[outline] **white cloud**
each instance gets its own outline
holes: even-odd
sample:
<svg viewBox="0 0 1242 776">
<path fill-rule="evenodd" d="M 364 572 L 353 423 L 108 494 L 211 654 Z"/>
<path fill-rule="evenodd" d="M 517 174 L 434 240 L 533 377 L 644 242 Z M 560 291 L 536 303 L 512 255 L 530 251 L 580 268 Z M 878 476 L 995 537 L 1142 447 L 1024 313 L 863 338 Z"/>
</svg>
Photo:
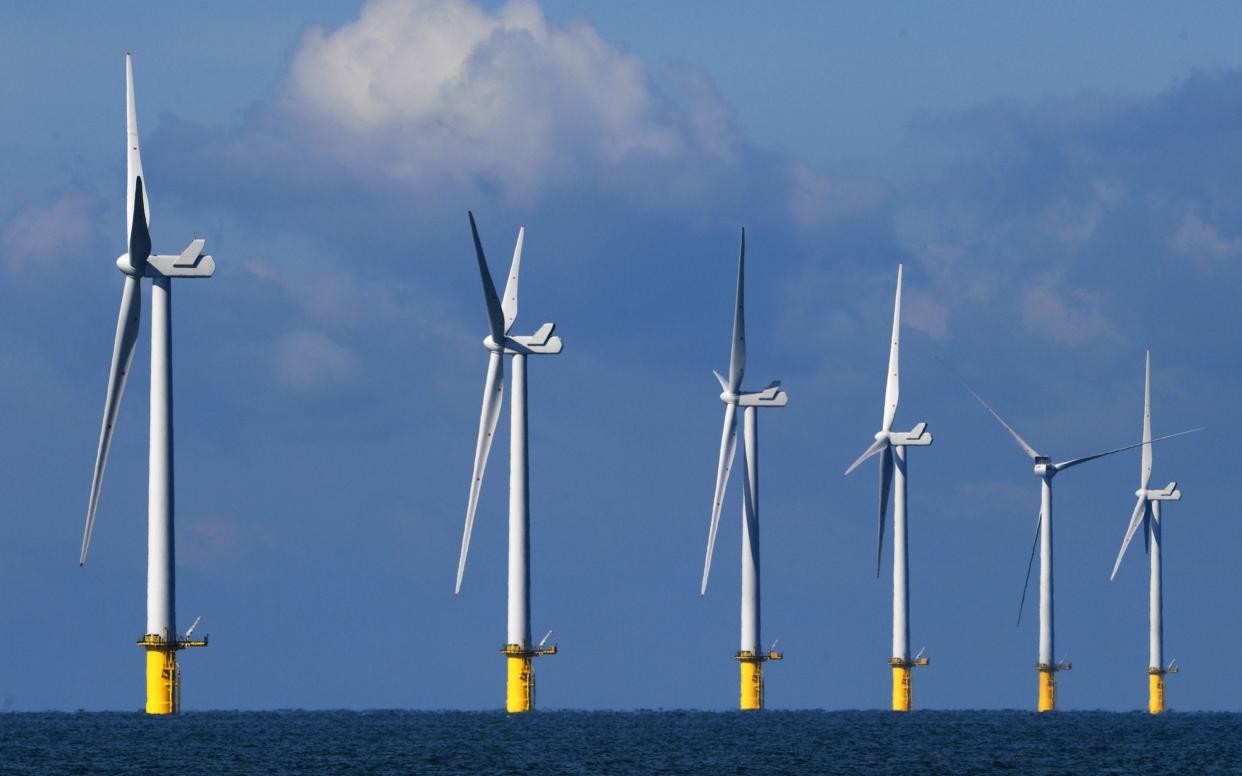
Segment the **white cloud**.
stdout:
<svg viewBox="0 0 1242 776">
<path fill-rule="evenodd" d="M 178 518 L 178 560 L 190 566 L 201 569 L 217 567 L 220 563 L 235 561 L 274 542 L 269 529 L 262 521 L 246 521 L 214 515 L 195 515 L 186 519 Z"/>
<path fill-rule="evenodd" d="M 1217 227 L 1206 222 L 1193 212 L 1188 212 L 1183 217 L 1176 231 L 1170 239 L 1171 248 L 1178 254 L 1205 268 L 1237 258 L 1242 252 L 1242 239 L 1224 237 Z"/>
<path fill-rule="evenodd" d="M 794 221 L 798 226 L 807 229 L 874 212 L 887 200 L 887 186 L 877 179 L 829 179 L 800 164 L 795 164 L 789 169 L 790 183 L 790 212 Z"/>
<path fill-rule="evenodd" d="M 86 250 L 98 250 L 92 244 L 96 236 L 93 221 L 98 204 L 92 197 L 80 192 L 69 192 L 48 201 L 29 204 L 15 214 L 0 230 L 0 264 L 9 275 L 37 278 L 39 273 L 30 272 L 31 267 L 37 265 L 44 268 L 66 264 L 82 257 Z"/>
<path fill-rule="evenodd" d="M 675 105 L 655 89 L 642 61 L 614 46 L 583 20 L 562 27 L 548 22 L 535 2 L 512 0 L 491 13 L 466 0 L 375 0 L 364 6 L 358 19 L 335 30 L 312 29 L 302 40 L 283 90 L 281 108 L 319 138 L 317 148 L 349 169 L 402 183 L 431 187 L 448 184 L 491 187 L 513 197 L 535 194 L 548 185 L 625 174 L 624 166 L 635 160 L 673 160 L 688 155 L 710 155 L 730 163 L 734 142 L 724 106 L 710 89 L 691 88 L 685 107 Z M 681 79 L 682 87 L 694 87 L 692 80 Z"/>
<path fill-rule="evenodd" d="M 321 333 L 308 330 L 298 330 L 288 333 L 276 342 L 273 363 L 277 383 L 287 389 L 299 392 L 317 392 L 352 383 L 358 374 L 360 367 L 358 357 L 349 349 Z"/>
<path fill-rule="evenodd" d="M 1116 328 L 1104 313 L 1097 295 L 1083 289 L 1063 289 L 1057 279 L 1051 279 L 1039 283 L 1024 291 L 1021 298 L 1021 309 L 1024 325 L 1031 331 L 1065 345 L 1078 345 L 1097 340 L 1109 340 L 1119 338 Z"/>
<path fill-rule="evenodd" d="M 932 339 L 942 342 L 949 338 L 949 311 L 946 304 L 932 295 L 916 291 L 908 291 L 903 294 L 902 317 L 903 325 L 926 334 Z"/>
</svg>

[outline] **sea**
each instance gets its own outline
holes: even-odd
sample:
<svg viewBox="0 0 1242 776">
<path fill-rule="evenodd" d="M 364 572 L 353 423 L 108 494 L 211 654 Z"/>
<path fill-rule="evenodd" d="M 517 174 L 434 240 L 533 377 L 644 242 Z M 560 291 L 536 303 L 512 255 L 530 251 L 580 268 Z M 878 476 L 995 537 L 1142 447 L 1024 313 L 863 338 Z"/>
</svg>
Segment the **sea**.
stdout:
<svg viewBox="0 0 1242 776">
<path fill-rule="evenodd" d="M 1170 712 L 1155 718 L 1145 713 L 1066 712 L 1044 715 L 1015 711 L 918 711 L 902 715 L 888 712 L 766 711 L 758 713 L 678 711 L 601 712 L 543 711 L 512 717 L 501 712 L 327 711 L 279 711 L 271 712 L 191 712 L 159 719 L 136 712 L 0 713 L 0 774 L 505 774 L 853 774 L 1242 774 L 1242 714 Z"/>
</svg>

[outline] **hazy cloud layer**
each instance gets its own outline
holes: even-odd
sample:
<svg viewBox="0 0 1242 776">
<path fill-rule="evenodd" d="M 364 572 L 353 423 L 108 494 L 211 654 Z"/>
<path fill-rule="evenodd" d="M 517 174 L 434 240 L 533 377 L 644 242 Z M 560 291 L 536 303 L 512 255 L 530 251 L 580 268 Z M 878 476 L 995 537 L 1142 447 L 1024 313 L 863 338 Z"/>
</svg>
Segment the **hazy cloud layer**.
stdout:
<svg viewBox="0 0 1242 776">
<path fill-rule="evenodd" d="M 84 256 L 97 254 L 98 231 L 95 226 L 102 208 L 98 199 L 79 191 L 69 191 L 46 201 L 30 203 L 18 210 L 0 229 L 0 264 L 8 275 L 40 278 L 45 270 L 75 268 Z"/>
<path fill-rule="evenodd" d="M 281 387 L 297 391 L 317 392 L 349 384 L 359 377 L 359 365 L 357 357 L 347 348 L 321 332 L 304 330 L 288 332 L 276 344 L 273 365 L 277 382 Z"/>
<path fill-rule="evenodd" d="M 899 242 L 935 280 L 935 295 L 950 307 L 948 323 L 1003 317 L 1015 309 L 1026 331 L 1064 345 L 1114 342 L 1141 309 L 1136 300 L 1150 298 L 1157 286 L 1167 293 L 1210 282 L 1209 275 L 1237 277 L 1242 248 L 1242 202 L 1234 191 L 1242 166 L 1236 147 L 1242 124 L 1242 75 L 1199 73 L 1154 98 L 1127 98 L 1085 93 L 1029 105 L 1001 102 L 982 105 L 953 116 L 922 120 L 913 126 L 911 139 L 929 151 L 930 162 L 900 192 L 894 225 Z"/>
</svg>

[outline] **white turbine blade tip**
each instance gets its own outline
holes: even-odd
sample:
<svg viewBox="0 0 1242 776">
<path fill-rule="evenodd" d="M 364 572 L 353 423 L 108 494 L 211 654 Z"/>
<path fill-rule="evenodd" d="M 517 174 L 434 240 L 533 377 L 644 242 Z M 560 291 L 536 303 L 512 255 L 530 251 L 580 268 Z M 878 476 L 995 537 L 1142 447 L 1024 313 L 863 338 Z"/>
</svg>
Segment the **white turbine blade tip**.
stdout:
<svg viewBox="0 0 1242 776">
<path fill-rule="evenodd" d="M 1137 528 L 1143 521 L 1146 511 L 1147 502 L 1145 496 L 1139 496 L 1120 549 L 1115 561 L 1110 578 L 1110 582 L 1114 579 L 1119 567 Z"/>
</svg>

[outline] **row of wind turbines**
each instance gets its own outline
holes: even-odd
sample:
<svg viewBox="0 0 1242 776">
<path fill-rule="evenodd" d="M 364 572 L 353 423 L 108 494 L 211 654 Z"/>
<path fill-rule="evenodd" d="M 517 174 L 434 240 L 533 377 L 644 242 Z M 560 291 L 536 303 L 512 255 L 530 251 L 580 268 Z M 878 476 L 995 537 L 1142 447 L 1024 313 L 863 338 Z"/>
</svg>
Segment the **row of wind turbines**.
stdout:
<svg viewBox="0 0 1242 776">
<path fill-rule="evenodd" d="M 1152 472 L 1152 443 L 1202 430 L 1193 429 L 1152 439 L 1150 405 L 1150 351 L 1146 355 L 1142 441 L 1115 449 L 1058 462 L 1040 454 L 973 390 L 967 389 L 1033 460 L 1041 491 L 1035 541 L 1026 576 L 1028 582 L 1036 548 L 1040 556 L 1040 602 L 1037 710 L 1041 712 L 1056 710 L 1056 672 L 1070 670 L 1070 663 L 1054 661 L 1054 615 L 1052 507 L 1052 479 L 1057 473 L 1087 462 L 1141 447 L 1140 483 L 1135 507 L 1109 580 L 1114 579 L 1126 551 L 1141 523 L 1150 560 L 1149 713 L 1157 714 L 1165 711 L 1164 676 L 1177 672 L 1176 665 L 1163 662 L 1162 588 L 1160 503 L 1182 498 L 1174 481 L 1161 490 L 1148 488 Z M 789 399 L 776 380 L 760 392 L 747 392 L 740 388 L 746 360 L 744 310 L 745 233 L 743 229 L 739 254 L 738 276 L 728 379 L 716 374 L 726 406 L 701 591 L 706 592 L 723 499 L 736 448 L 736 407 L 744 407 L 743 455 L 746 471 L 743 492 L 742 528 L 741 639 L 737 657 L 741 666 L 739 707 L 745 711 L 764 707 L 762 662 L 784 659 L 774 646 L 766 654 L 760 650 L 759 513 L 757 407 L 784 407 Z M 930 664 L 921 651 L 912 657 L 910 648 L 907 522 L 907 447 L 927 447 L 934 441 L 925 421 L 917 423 L 909 432 L 893 431 L 900 394 L 900 349 L 902 268 L 899 264 L 881 427 L 870 446 L 845 470 L 846 477 L 871 458 L 879 456 L 879 495 L 877 529 L 876 576 L 881 573 L 889 500 L 893 502 L 892 652 L 889 660 L 892 676 L 891 709 L 906 712 L 913 708 L 911 669 Z"/>
<path fill-rule="evenodd" d="M 171 304 L 173 278 L 211 278 L 216 264 L 202 252 L 205 242 L 196 238 L 179 255 L 153 255 L 146 184 L 140 156 L 131 56 L 126 54 L 127 251 L 115 262 L 125 276 L 79 562 L 85 566 L 115 424 L 138 339 L 143 278 L 152 280 L 147 630 L 138 643 L 146 652 L 146 713 L 159 715 L 178 713 L 181 703 L 181 672 L 176 653 L 186 648 L 207 646 L 208 639 L 192 637 L 199 620 L 183 633 L 176 630 L 175 577 Z M 511 384 L 508 610 L 506 642 L 501 651 L 507 663 L 506 709 L 513 714 L 532 710 L 535 703 L 534 657 L 557 654 L 557 645 L 546 646 L 551 631 L 535 643 L 530 628 L 529 507 L 526 357 L 559 354 L 563 346 L 553 323 L 545 323 L 530 335 L 510 335 L 516 319 L 524 230 L 520 228 L 503 294 L 497 294 L 472 212 L 469 218 L 490 329 L 482 344 L 489 355 L 454 593 L 460 593 L 482 482 L 503 403 L 506 356 L 512 359 Z M 737 446 L 739 406 L 741 413 L 743 463 L 741 610 L 740 644 L 735 656 L 740 666 L 740 709 L 756 710 L 764 707 L 763 663 L 784 658 L 773 646 L 766 652 L 761 648 L 758 429 L 757 409 L 785 407 L 789 400 L 778 380 L 757 391 L 742 388 L 746 362 L 744 286 L 746 233 L 742 231 L 728 375 L 716 374 L 725 408 L 700 594 L 706 593 L 721 513 Z M 1056 709 L 1055 673 L 1071 667 L 1053 660 L 1052 478 L 1061 470 L 1137 447 L 1143 448 L 1138 499 L 1113 570 L 1113 575 L 1141 524 L 1151 561 L 1150 712 L 1164 711 L 1164 676 L 1178 669 L 1162 662 L 1160 502 L 1181 499 L 1174 482 L 1161 490 L 1148 489 L 1152 468 L 1151 444 L 1189 431 L 1152 439 L 1150 421 L 1150 359 L 1148 355 L 1142 442 L 1057 464 L 1039 454 L 986 403 L 978 399 L 1032 459 L 1041 482 L 1041 503 L 1037 525 L 1040 571 L 1039 711 Z M 846 476 L 872 457 L 879 456 L 877 577 L 880 573 L 890 494 L 893 502 L 893 574 L 892 709 L 903 712 L 912 709 L 911 668 L 929 664 L 921 652 L 911 657 L 909 645 L 906 448 L 931 445 L 932 437 L 923 421 L 908 432 L 893 431 L 900 389 L 899 360 L 902 274 L 899 266 L 882 422 L 873 442 L 846 472 Z"/>
</svg>

